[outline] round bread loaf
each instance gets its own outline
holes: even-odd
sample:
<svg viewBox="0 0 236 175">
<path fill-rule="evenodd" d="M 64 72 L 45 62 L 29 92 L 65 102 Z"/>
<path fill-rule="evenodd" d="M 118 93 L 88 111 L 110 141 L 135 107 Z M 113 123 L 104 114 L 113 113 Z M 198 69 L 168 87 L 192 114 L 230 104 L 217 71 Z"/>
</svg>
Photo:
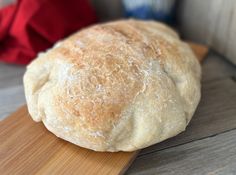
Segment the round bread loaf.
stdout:
<svg viewBox="0 0 236 175">
<path fill-rule="evenodd" d="M 78 32 L 58 43 L 51 49 L 39 55 L 27 68 L 24 78 L 25 93 L 29 112 L 35 121 L 42 121 L 47 129 L 59 137 L 82 147 L 98 151 L 131 151 L 143 148 L 162 141 L 176 135 L 184 130 L 191 119 L 200 99 L 200 89 L 201 69 L 198 61 L 192 51 L 186 43 L 182 42 L 174 31 L 163 24 L 151 21 L 124 20 L 92 26 Z"/>
</svg>

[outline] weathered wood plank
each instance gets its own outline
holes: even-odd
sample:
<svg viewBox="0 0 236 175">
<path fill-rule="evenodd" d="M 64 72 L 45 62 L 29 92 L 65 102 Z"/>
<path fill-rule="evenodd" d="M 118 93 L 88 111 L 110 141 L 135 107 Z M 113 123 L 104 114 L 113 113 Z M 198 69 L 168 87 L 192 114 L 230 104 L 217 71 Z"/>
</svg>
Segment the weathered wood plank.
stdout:
<svg viewBox="0 0 236 175">
<path fill-rule="evenodd" d="M 229 78 L 230 79 L 225 79 L 203 83 L 202 94 L 202 98 L 198 108 L 190 123 L 185 132 L 182 133 L 177 136 L 155 145 L 147 148 L 142 151 L 139 156 L 167 148 L 175 146 L 181 144 L 190 142 L 199 139 L 207 137 L 236 128 L 236 84 L 233 80 Z"/>
<path fill-rule="evenodd" d="M 25 100 L 22 83 L 23 85 L 22 78 L 25 71 L 25 66 L 11 65 L 6 64 L 4 63 L 0 63 L 0 120 L 9 115 L 10 113 L 14 111 L 20 106 L 25 103 Z"/>
<path fill-rule="evenodd" d="M 2 63 L 0 63 L 0 89 L 3 88 L 14 86 L 21 85 L 22 83 L 22 77 L 25 71 L 25 67 L 23 66 L 9 65 Z"/>
<path fill-rule="evenodd" d="M 21 85 L 17 86 L 7 88 L 1 89 L 0 90 L 0 121 L 14 111 L 20 106 L 23 106 L 21 105 L 25 104 L 25 100 L 23 86 Z"/>
<path fill-rule="evenodd" d="M 208 55 L 206 59 L 204 61 L 202 65 L 202 72 L 203 70 L 202 81 L 205 82 L 212 81 L 214 80 L 221 79 L 229 77 L 234 76 L 236 77 L 236 66 L 232 64 L 226 60 L 220 55 L 216 53 L 211 51 Z"/>
<path fill-rule="evenodd" d="M 200 175 L 204 174 L 209 175 L 235 175 L 236 173 L 236 129 L 228 132 L 204 139 L 195 141 L 187 144 L 182 145 L 172 148 L 159 151 L 152 154 L 148 154 L 137 158 L 130 168 L 126 174 L 135 175 L 150 175 L 154 174 L 163 175 Z"/>
</svg>

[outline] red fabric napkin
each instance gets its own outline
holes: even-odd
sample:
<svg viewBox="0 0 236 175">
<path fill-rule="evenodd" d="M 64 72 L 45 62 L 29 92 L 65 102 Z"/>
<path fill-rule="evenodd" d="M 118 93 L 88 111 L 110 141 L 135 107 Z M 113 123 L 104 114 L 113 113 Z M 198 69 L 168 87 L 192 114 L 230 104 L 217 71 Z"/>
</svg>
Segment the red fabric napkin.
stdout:
<svg viewBox="0 0 236 175">
<path fill-rule="evenodd" d="M 74 32 L 83 27 L 95 22 L 96 20 L 95 12 L 90 5 L 87 0 L 18 0 L 17 3 L 8 6 L 0 10 L 0 61 L 11 63 L 23 64 L 27 64 L 35 57 L 38 52 L 50 47 L 58 40 Z"/>
</svg>

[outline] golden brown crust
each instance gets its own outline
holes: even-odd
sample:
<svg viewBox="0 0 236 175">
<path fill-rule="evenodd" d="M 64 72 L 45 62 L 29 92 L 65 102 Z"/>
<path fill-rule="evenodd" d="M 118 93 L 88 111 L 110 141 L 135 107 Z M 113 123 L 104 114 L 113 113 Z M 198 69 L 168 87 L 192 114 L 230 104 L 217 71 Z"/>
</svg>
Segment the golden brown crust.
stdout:
<svg viewBox="0 0 236 175">
<path fill-rule="evenodd" d="M 25 90 L 29 111 L 35 121 L 43 121 L 46 127 L 57 136 L 81 146 L 100 151 L 130 151 L 148 146 L 175 135 L 184 130 L 191 118 L 200 99 L 200 67 L 191 50 L 187 45 L 180 41 L 177 34 L 165 25 L 155 22 L 146 22 L 134 20 L 125 20 L 97 25 L 83 30 L 58 43 L 54 48 L 42 54 L 28 66 L 24 79 Z"/>
</svg>

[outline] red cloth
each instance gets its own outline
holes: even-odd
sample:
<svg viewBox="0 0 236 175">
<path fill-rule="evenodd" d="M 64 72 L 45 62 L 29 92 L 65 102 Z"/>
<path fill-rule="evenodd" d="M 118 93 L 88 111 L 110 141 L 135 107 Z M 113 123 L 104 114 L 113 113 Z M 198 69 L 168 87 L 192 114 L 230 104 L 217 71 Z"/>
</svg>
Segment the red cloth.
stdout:
<svg viewBox="0 0 236 175">
<path fill-rule="evenodd" d="M 46 49 L 47 48 L 51 47 L 53 43 L 79 29 L 96 21 L 96 17 L 94 11 L 90 5 L 87 0 L 18 0 L 17 3 L 6 7 L 0 10 L 0 61 L 11 63 L 23 64 L 27 64 L 35 57 L 38 52 Z"/>
</svg>

